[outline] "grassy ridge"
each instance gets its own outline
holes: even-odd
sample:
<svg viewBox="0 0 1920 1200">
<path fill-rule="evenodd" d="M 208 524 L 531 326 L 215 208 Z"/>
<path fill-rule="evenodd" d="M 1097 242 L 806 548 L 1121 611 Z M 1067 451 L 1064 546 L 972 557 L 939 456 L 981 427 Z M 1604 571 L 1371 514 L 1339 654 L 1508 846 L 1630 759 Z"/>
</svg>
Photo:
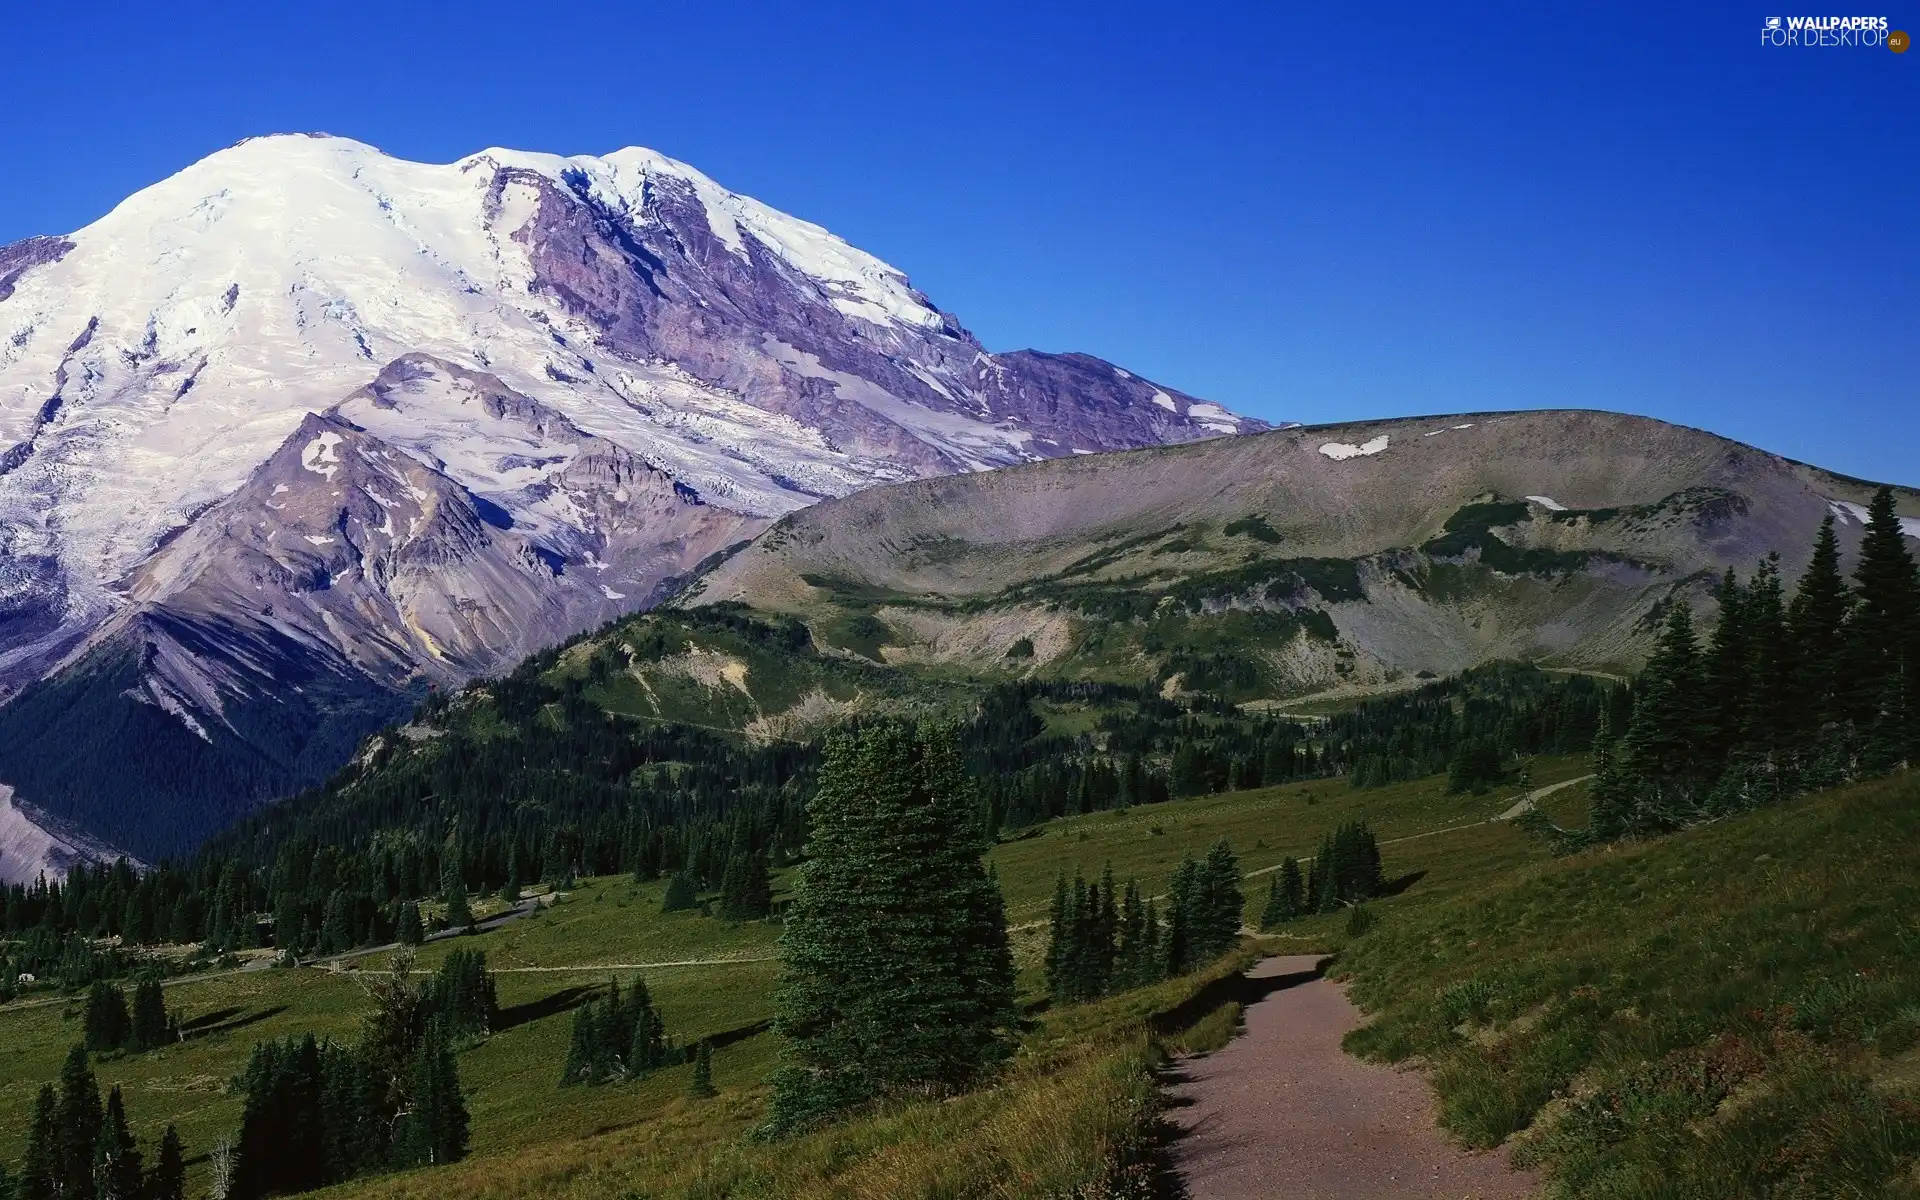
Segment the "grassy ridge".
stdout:
<svg viewBox="0 0 1920 1200">
<path fill-rule="evenodd" d="M 1651 842 L 1517 866 L 1432 902 L 1395 905 L 1378 928 L 1343 951 L 1338 968 L 1376 1020 L 1350 1037 L 1350 1048 L 1392 1062 L 1418 1057 L 1433 1065 L 1445 1125 L 1466 1143 L 1487 1147 L 1511 1138 L 1517 1158 L 1547 1167 L 1562 1194 L 1586 1196 L 1917 1195 L 1911 1164 L 1920 1153 L 1920 813 L 1920 776 L 1908 772 Z"/>
</svg>

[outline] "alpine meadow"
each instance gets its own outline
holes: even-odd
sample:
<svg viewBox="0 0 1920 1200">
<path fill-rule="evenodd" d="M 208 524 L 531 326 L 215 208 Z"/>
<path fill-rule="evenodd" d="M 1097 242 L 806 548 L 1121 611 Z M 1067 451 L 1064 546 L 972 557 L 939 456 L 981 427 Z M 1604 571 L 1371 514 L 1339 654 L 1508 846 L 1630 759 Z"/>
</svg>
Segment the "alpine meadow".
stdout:
<svg viewBox="0 0 1920 1200">
<path fill-rule="evenodd" d="M 108 4 L 81 45 L 25 12 L 0 97 L 0 470 L 0 1200 L 1244 1200 L 1376 1197 L 1702 1200 L 1920 1196 L 1920 473 L 1913 470 L 1911 245 L 1920 178 L 1881 123 L 1908 36 L 1878 18 L 1767 19 L 1758 48 L 1699 14 L 1375 13 L 1360 27 L 1316 13 L 1026 10 L 785 12 L 779 4 L 538 13 L 482 1 L 459 13 L 163 13 Z M 816 211 L 901 266 L 735 187 Z M 233 137 L 298 116 L 356 132 Z M 1874 253 L 1826 253 L 1813 230 L 1844 230 Z"/>
</svg>

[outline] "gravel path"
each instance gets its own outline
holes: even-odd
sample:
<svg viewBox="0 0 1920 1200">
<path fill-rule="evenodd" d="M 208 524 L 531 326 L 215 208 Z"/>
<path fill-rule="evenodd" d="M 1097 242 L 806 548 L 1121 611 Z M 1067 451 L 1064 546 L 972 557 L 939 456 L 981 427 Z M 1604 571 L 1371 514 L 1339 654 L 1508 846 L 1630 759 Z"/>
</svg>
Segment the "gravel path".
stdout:
<svg viewBox="0 0 1920 1200">
<path fill-rule="evenodd" d="M 1176 1106 L 1169 1115 L 1182 1134 L 1175 1147 L 1175 1161 L 1195 1200 L 1415 1197 L 1482 1198 L 1530 1197 L 1540 1188 L 1538 1179 L 1510 1168 L 1503 1153 L 1473 1154 L 1451 1145 L 1435 1125 L 1432 1095 L 1424 1076 L 1362 1061 L 1341 1051 L 1341 1037 L 1364 1021 L 1339 986 L 1318 977 L 1315 956 L 1275 956 L 1262 961 L 1247 975 L 1254 995 L 1273 989 L 1245 1009 L 1245 1032 L 1218 1052 L 1177 1062 L 1169 1072 Z"/>
</svg>

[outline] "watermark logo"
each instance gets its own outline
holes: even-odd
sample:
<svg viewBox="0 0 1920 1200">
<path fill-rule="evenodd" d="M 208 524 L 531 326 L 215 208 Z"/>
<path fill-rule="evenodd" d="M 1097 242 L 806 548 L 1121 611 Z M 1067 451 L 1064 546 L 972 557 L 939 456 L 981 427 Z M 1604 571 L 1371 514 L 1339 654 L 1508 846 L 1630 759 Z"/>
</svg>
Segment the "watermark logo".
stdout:
<svg viewBox="0 0 1920 1200">
<path fill-rule="evenodd" d="M 1762 45 L 1775 47 L 1890 48 L 1898 52 L 1904 51 L 1908 39 L 1903 32 L 1891 30 L 1888 17 L 1857 16 L 1847 17 L 1824 16 L 1820 17 L 1766 17 L 1762 29 Z"/>
</svg>

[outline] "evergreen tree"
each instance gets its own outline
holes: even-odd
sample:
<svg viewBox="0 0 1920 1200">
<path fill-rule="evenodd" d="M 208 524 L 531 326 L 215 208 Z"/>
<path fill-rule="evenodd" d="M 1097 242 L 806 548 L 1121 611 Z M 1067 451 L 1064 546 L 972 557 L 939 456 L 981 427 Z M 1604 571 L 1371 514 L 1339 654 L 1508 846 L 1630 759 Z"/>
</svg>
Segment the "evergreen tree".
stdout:
<svg viewBox="0 0 1920 1200">
<path fill-rule="evenodd" d="M 1589 836 L 1591 840 L 1612 841 L 1624 836 L 1633 795 L 1632 782 L 1626 772 L 1618 742 L 1613 731 L 1611 713 L 1603 708 L 1601 712 L 1600 727 L 1593 744 L 1594 779 L 1589 783 Z"/>
<path fill-rule="evenodd" d="M 422 945 L 426 936 L 421 918 L 419 904 L 413 901 L 407 901 L 401 905 L 398 919 L 396 923 L 396 942 L 403 947 L 412 947 Z"/>
<path fill-rule="evenodd" d="M 697 889 L 694 880 L 684 871 L 679 871 L 671 877 L 665 890 L 662 911 L 668 913 L 693 909 L 698 905 Z"/>
<path fill-rule="evenodd" d="M 142 1183 L 141 1156 L 128 1126 L 120 1087 L 116 1085 L 109 1091 L 105 1120 L 98 1142 L 94 1194 L 97 1200 L 140 1200 Z"/>
<path fill-rule="evenodd" d="M 1710 766 L 1702 752 L 1710 737 L 1710 726 L 1704 715 L 1704 689 L 1690 606 L 1679 601 L 1671 606 L 1660 641 L 1636 687 L 1633 718 L 1625 740 L 1626 769 L 1635 790 L 1626 818 L 1627 833 L 1649 833 L 1679 828 L 1702 814 Z"/>
<path fill-rule="evenodd" d="M 165 1006 L 161 984 L 157 978 L 149 976 L 140 980 L 135 989 L 131 1015 L 128 1047 L 136 1052 L 146 1052 L 171 1042 L 171 1022 Z"/>
<path fill-rule="evenodd" d="M 411 1073 L 410 1102 L 399 1141 L 400 1160 L 409 1164 L 427 1165 L 454 1162 L 466 1155 L 469 1137 L 469 1115 L 465 1105 L 452 1048 L 437 1022 L 431 1022 L 416 1054 Z"/>
<path fill-rule="evenodd" d="M 1704 706 L 1705 736 L 1698 752 L 1706 764 L 1723 764 L 1741 742 L 1748 714 L 1752 662 L 1749 632 L 1748 596 L 1731 568 L 1727 569 L 1716 593 L 1720 614 L 1705 655 L 1702 700 Z"/>
<path fill-rule="evenodd" d="M 703 1099 L 710 1098 L 717 1094 L 711 1080 L 711 1042 L 703 1038 L 698 1044 L 694 1061 L 694 1068 L 689 1088 L 689 1096 L 695 1099 Z"/>
<path fill-rule="evenodd" d="M 942 1089 L 966 1086 L 1006 1058 L 1014 1019 L 1012 966 L 1001 896 L 980 860 L 987 847 L 977 816 L 978 805 L 950 730 L 881 724 L 831 742 L 808 813 L 812 822 L 807 861 L 800 869 L 784 932 L 785 963 L 776 1026 L 788 1040 L 790 1065 L 776 1076 L 771 1131 L 795 1130 L 844 1107 L 897 1088 Z"/>
<path fill-rule="evenodd" d="M 1805 739 L 1843 719 L 1847 713 L 1842 683 L 1845 672 L 1845 634 L 1852 598 L 1841 572 L 1839 551 L 1833 517 L 1829 514 L 1822 522 L 1809 566 L 1798 582 L 1787 616 L 1791 642 L 1796 651 L 1793 663 L 1793 691 L 1799 702 L 1794 707 L 1802 716 L 1797 725 Z"/>
<path fill-rule="evenodd" d="M 36 1098 L 16 1189 L 16 1200 L 54 1200 L 61 1195 L 62 1178 L 58 1102 L 52 1084 L 43 1084 Z"/>
<path fill-rule="evenodd" d="M 455 950 L 444 959 L 440 968 L 424 987 L 422 1002 L 449 1038 L 483 1036 L 489 1033 L 497 1014 L 496 983 L 487 968 L 485 951 L 479 950 Z"/>
<path fill-rule="evenodd" d="M 56 1190 L 61 1197 L 85 1197 L 93 1195 L 95 1180 L 95 1155 L 105 1118 L 98 1087 L 84 1046 L 75 1046 L 63 1064 L 55 1122 Z"/>
<path fill-rule="evenodd" d="M 1882 487 L 1873 498 L 1854 576 L 1856 597 L 1847 629 L 1849 669 L 1849 706 L 1861 736 L 1861 768 L 1871 772 L 1884 771 L 1907 758 L 1915 738 L 1908 714 L 1920 667 L 1920 575 L 1907 548 L 1891 489 Z"/>
<path fill-rule="evenodd" d="M 155 1164 L 145 1181 L 144 1190 L 145 1200 L 184 1200 L 185 1173 L 184 1154 L 181 1141 L 174 1125 L 169 1123 L 161 1140 Z"/>
<path fill-rule="evenodd" d="M 1291 856 L 1287 856 L 1272 877 L 1268 898 L 1262 916 L 1262 929 L 1270 929 L 1289 921 L 1301 914 L 1303 902 L 1303 883 L 1298 861 Z"/>
<path fill-rule="evenodd" d="M 738 822 L 736 827 L 723 876 L 720 903 L 720 916 L 732 920 L 756 920 L 765 918 L 770 914 L 771 896 L 769 865 L 765 850 L 754 847 L 750 831 L 745 822 Z"/>
<path fill-rule="evenodd" d="M 84 1017 L 85 1046 L 89 1051 L 104 1052 L 121 1048 L 127 1040 L 130 1024 L 125 995 L 120 986 L 105 980 L 96 980 L 90 988 Z"/>
<path fill-rule="evenodd" d="M 447 927 L 462 932 L 472 932 L 474 920 L 465 886 L 456 878 L 451 886 L 445 894 Z"/>
</svg>

